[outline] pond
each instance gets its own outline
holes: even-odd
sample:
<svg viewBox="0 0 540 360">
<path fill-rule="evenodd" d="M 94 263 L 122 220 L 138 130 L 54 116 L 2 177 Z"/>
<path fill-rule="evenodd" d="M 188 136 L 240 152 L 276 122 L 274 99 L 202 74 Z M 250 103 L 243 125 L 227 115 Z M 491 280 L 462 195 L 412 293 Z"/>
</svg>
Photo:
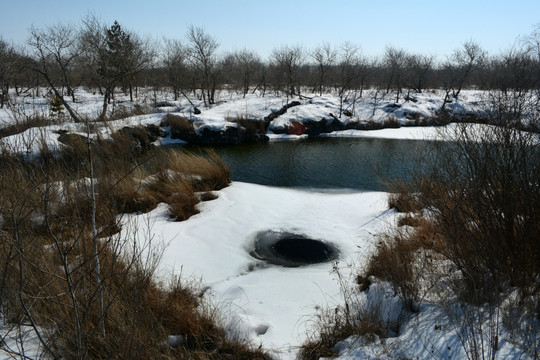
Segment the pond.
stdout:
<svg viewBox="0 0 540 360">
<path fill-rule="evenodd" d="M 308 188 L 329 191 L 359 190 L 364 191 L 383 191 L 387 189 L 383 182 L 393 179 L 407 179 L 411 170 L 418 166 L 422 166 L 421 155 L 435 151 L 440 144 L 433 142 L 413 140 L 358 138 L 320 138 L 295 141 L 275 141 L 267 143 L 254 143 L 214 148 L 230 167 L 233 181 L 237 181 L 274 186 Z"/>
</svg>

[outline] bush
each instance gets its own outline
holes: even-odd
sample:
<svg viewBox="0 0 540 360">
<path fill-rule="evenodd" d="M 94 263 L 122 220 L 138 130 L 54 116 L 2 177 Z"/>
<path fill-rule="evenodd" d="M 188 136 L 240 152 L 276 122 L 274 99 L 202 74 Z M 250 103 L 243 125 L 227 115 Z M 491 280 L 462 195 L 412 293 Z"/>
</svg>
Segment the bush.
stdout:
<svg viewBox="0 0 540 360">
<path fill-rule="evenodd" d="M 241 116 L 231 121 L 235 123 L 241 128 L 245 129 L 245 133 L 241 136 L 248 141 L 257 141 L 260 137 L 265 136 L 267 128 L 266 122 L 263 120 L 249 119 Z"/>
<path fill-rule="evenodd" d="M 171 114 L 167 114 L 165 118 L 160 125 L 163 127 L 170 127 L 171 138 L 176 139 L 187 140 L 195 134 L 195 129 L 192 121 L 183 117 L 176 115 Z"/>
<path fill-rule="evenodd" d="M 421 179 L 422 185 L 418 201 L 420 207 L 431 210 L 433 221 L 447 244 L 445 255 L 457 265 L 465 277 L 465 293 L 474 294 L 478 301 L 494 301 L 504 286 L 515 286 L 527 292 L 540 273 L 540 214 L 537 210 L 540 205 L 540 150 L 538 141 L 533 134 L 525 133 L 510 126 L 486 127 L 480 128 L 461 124 L 448 137 L 456 142 L 452 151 L 440 153 L 428 174 Z"/>
<path fill-rule="evenodd" d="M 384 120 L 382 125 L 384 129 L 385 128 L 400 128 L 401 126 L 401 124 L 399 120 L 394 116 L 389 116 Z"/>
<path fill-rule="evenodd" d="M 198 289 L 177 279 L 168 286 L 159 285 L 153 275 L 162 252 L 149 238 L 137 235 L 142 229 L 125 229 L 119 234 L 118 216 L 125 212 L 150 210 L 162 201 L 169 202 L 172 216 L 182 220 L 196 212 L 195 206 L 199 199 L 194 190 L 211 191 L 227 185 L 230 180 L 230 171 L 215 153 L 195 154 L 134 146 L 133 134 L 144 138 L 145 130 L 115 132 L 110 140 L 97 139 L 91 142 L 96 193 L 96 221 L 98 242 L 92 235 L 92 204 L 89 179 L 88 144 L 82 136 L 63 134 L 65 149 L 53 155 L 45 146 L 38 161 L 30 163 L 8 152 L 0 152 L 0 306 L 0 312 L 13 324 L 13 336 L 23 324 L 30 323 L 34 334 L 42 335 L 39 339 L 46 355 L 56 358 L 74 359 L 89 358 L 195 358 L 216 359 L 226 357 L 242 359 L 269 359 L 268 355 L 245 344 L 228 340 L 219 324 L 219 312 L 203 303 L 197 295 Z M 168 335 L 181 335 L 181 344 L 167 345 Z M 16 349 L 7 349 L 2 342 L 0 347 L 14 356 L 19 356 Z"/>
<path fill-rule="evenodd" d="M 0 138 L 6 137 L 21 133 L 31 128 L 48 126 L 56 123 L 57 121 L 35 114 L 31 116 L 25 116 L 24 119 L 17 121 L 13 124 L 0 128 Z"/>
</svg>

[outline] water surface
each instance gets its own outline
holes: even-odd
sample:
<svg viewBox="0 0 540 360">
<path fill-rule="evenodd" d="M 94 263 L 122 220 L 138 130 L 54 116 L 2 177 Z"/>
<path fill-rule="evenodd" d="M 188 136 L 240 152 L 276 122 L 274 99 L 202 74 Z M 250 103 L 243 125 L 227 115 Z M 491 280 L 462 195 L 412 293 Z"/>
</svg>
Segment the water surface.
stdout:
<svg viewBox="0 0 540 360">
<path fill-rule="evenodd" d="M 432 142 L 413 140 L 354 138 L 322 138 L 296 141 L 277 141 L 266 143 L 254 143 L 214 148 L 230 167 L 233 181 L 237 181 L 276 186 L 310 188 L 328 190 L 386 190 L 384 182 L 395 178 L 407 180 L 411 170 L 420 164 L 420 154 L 436 150 L 436 144 Z"/>
</svg>

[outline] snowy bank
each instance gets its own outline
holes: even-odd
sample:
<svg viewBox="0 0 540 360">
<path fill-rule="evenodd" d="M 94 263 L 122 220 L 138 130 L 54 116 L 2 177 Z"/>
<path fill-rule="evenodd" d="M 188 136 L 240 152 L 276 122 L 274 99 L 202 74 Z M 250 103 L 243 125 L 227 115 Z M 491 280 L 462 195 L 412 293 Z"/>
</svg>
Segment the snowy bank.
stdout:
<svg viewBox="0 0 540 360">
<path fill-rule="evenodd" d="M 215 105 L 206 108 L 196 97 L 189 102 L 185 99 L 174 101 L 169 99 L 170 93 L 159 94 L 169 106 L 164 108 L 152 103 L 147 96 L 142 96 L 131 103 L 120 94 L 109 115 L 116 120 L 91 123 L 93 136 L 107 137 L 113 131 L 126 126 L 162 125 L 168 114 L 185 119 L 194 127 L 190 139 L 199 139 L 201 144 L 209 145 L 214 141 L 233 144 L 238 142 L 269 139 L 273 140 L 296 139 L 317 135 L 346 136 L 406 138 L 420 138 L 426 128 L 427 136 L 432 138 L 437 128 L 415 126 L 435 123 L 444 97 L 440 90 L 434 90 L 415 95 L 410 101 L 395 103 L 394 97 L 375 90 L 368 90 L 363 96 L 348 100 L 340 110 L 339 96 L 330 94 L 322 96 L 307 93 L 300 99 L 288 101 L 274 94 L 250 94 L 244 98 L 240 94 L 230 91 L 221 91 Z M 67 115 L 55 119 L 55 125 L 30 129 L 18 134 L 0 139 L 1 143 L 14 151 L 23 152 L 36 151 L 42 138 L 52 150 L 63 146 L 57 141 L 59 132 L 86 133 L 85 124 L 71 122 Z M 0 127 L 8 126 L 33 116 L 49 116 L 49 103 L 42 98 L 22 98 L 15 98 L 15 103 L 0 112 Z M 473 119 L 481 115 L 484 108 L 486 94 L 480 91 L 464 90 L 459 100 L 447 105 L 447 110 L 453 119 Z M 99 97 L 80 88 L 76 90 L 78 102 L 69 104 L 84 118 L 95 119 L 101 104 Z M 162 143 L 173 143 L 171 128 L 162 127 L 163 133 Z M 152 114 L 142 115 L 129 115 L 132 109 L 144 109 Z M 263 123 L 263 129 L 248 126 L 248 122 Z M 194 107 L 200 108 L 200 113 L 194 114 Z M 178 138 L 185 140 L 190 137 L 186 136 Z"/>
<path fill-rule="evenodd" d="M 227 323 L 231 335 L 249 339 L 269 349 L 278 350 L 281 359 L 294 358 L 298 347 L 305 339 L 305 330 L 318 306 L 340 303 L 340 288 L 332 273 L 332 263 L 328 262 L 320 264 L 290 268 L 267 264 L 250 256 L 249 250 L 257 233 L 268 230 L 292 232 L 332 243 L 339 249 L 341 255 L 340 264 L 345 274 L 350 272 L 350 265 L 366 259 L 373 252 L 375 241 L 374 235 L 386 226 L 394 212 L 387 209 L 386 194 L 378 192 L 334 194 L 262 186 L 244 183 L 234 183 L 229 187 L 220 191 L 218 199 L 200 205 L 201 213 L 184 222 L 177 223 L 169 220 L 164 207 L 159 207 L 149 214 L 132 216 L 128 219 L 136 227 L 143 228 L 147 223 L 151 224 L 151 234 L 167 245 L 160 267 L 161 276 L 167 277 L 171 272 L 198 279 L 209 287 L 206 294 L 227 313 Z"/>
</svg>

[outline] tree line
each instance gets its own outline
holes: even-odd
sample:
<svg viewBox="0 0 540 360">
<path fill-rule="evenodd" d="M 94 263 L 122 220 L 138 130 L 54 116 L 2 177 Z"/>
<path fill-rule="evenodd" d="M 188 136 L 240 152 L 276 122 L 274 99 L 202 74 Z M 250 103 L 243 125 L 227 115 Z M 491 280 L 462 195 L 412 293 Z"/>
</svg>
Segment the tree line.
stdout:
<svg viewBox="0 0 540 360">
<path fill-rule="evenodd" d="M 133 100 L 139 87 L 170 87 L 176 100 L 196 95 L 208 106 L 216 102 L 216 90 L 233 89 L 245 95 L 258 91 L 263 96 L 268 92 L 275 92 L 289 97 L 303 97 L 302 92 L 338 94 L 343 103 L 353 92 L 355 97 L 362 97 L 365 89 L 372 88 L 395 95 L 395 102 L 407 101 L 427 89 L 444 89 L 445 104 L 458 98 L 462 89 L 469 88 L 518 92 L 540 91 L 540 26 L 531 34 L 518 39 L 511 49 L 496 55 L 490 55 L 476 42 L 468 41 L 442 60 L 433 55 L 417 54 L 398 47 L 387 46 L 383 55 L 372 57 L 363 54 L 359 45 L 349 42 L 338 45 L 323 43 L 313 49 L 306 49 L 299 45 L 282 45 L 274 48 L 266 60 L 253 50 L 245 49 L 228 52 L 219 52 L 219 41 L 201 27 L 189 26 L 184 39 L 165 39 L 158 41 L 143 37 L 133 31 L 124 29 L 118 22 L 108 25 L 95 16 L 87 16 L 77 25 L 58 24 L 41 28 L 31 27 L 26 47 L 17 46 L 0 39 L 0 106 L 5 106 L 11 88 L 17 95 L 30 92 L 39 96 L 40 87 L 46 87 L 61 100 L 72 117 L 76 117 L 65 98 L 77 102 L 74 87 L 83 86 L 96 90 L 103 98 L 101 117 L 106 117 L 107 107 L 117 90 L 121 90 Z"/>
</svg>

